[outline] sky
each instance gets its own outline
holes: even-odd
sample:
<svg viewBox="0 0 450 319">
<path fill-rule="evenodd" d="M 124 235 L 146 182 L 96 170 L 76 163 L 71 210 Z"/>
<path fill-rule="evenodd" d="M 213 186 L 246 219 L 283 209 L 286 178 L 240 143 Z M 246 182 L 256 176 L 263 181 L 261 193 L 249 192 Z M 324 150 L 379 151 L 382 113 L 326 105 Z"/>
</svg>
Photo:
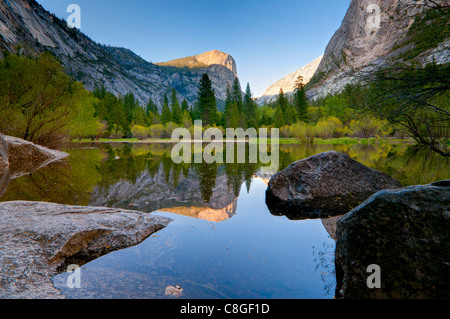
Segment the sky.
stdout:
<svg viewBox="0 0 450 319">
<path fill-rule="evenodd" d="M 243 90 L 249 82 L 254 96 L 259 96 L 268 87 L 280 79 L 311 62 L 324 53 L 327 44 L 340 25 L 352 0 L 279 0 L 275 1 L 261 0 L 220 1 L 216 0 L 44 0 L 37 0 L 45 9 L 66 20 L 72 14 L 66 10 L 70 4 L 78 4 L 81 10 L 81 31 L 98 43 L 128 48 L 149 62 L 162 62 L 193 55 L 216 49 L 232 55 L 237 64 L 238 74 Z"/>
</svg>

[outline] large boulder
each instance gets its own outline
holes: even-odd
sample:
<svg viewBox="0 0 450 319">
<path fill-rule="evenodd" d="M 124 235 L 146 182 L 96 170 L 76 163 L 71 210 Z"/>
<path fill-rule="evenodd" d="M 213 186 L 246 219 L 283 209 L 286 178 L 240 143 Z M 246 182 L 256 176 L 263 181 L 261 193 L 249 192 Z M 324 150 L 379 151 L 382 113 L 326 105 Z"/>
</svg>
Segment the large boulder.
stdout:
<svg viewBox="0 0 450 319">
<path fill-rule="evenodd" d="M 336 268 L 338 283 L 345 298 L 374 298 L 378 299 L 391 298 L 413 299 L 422 298 L 450 298 L 450 181 L 450 180 L 422 186 L 414 186 L 396 190 L 383 190 L 374 195 L 337 222 Z M 367 280 L 371 273 L 367 272 L 368 265 L 378 265 L 380 269 L 381 288 L 368 289 Z"/>
<path fill-rule="evenodd" d="M 139 244 L 152 234 L 168 225 L 171 220 L 167 218 L 141 212 L 119 209 L 92 207 L 82 207 L 36 202 L 19 202 L 0 203 L 0 270 L 0 299 L 9 298 L 63 298 L 58 289 L 53 288 L 52 277 L 59 272 L 65 272 L 70 264 L 82 265 L 109 252 Z"/>
<path fill-rule="evenodd" d="M 373 194 L 383 189 L 395 189 L 402 186 L 400 182 L 381 172 L 372 169 L 352 159 L 348 155 L 337 152 L 330 151 L 293 163 L 287 169 L 276 174 L 270 180 L 266 194 L 266 201 L 271 212 L 275 215 L 287 215 L 290 219 L 319 218 L 345 214 Z"/>
<path fill-rule="evenodd" d="M 0 175 L 8 168 L 9 164 L 9 156 L 8 145 L 5 140 L 3 135 L 0 132 Z"/>
<path fill-rule="evenodd" d="M 11 178 L 15 178 L 22 175 L 35 171 L 47 165 L 52 162 L 63 159 L 69 156 L 67 153 L 47 148 L 19 138 L 4 135 L 3 139 L 8 146 L 8 159 Z"/>
</svg>

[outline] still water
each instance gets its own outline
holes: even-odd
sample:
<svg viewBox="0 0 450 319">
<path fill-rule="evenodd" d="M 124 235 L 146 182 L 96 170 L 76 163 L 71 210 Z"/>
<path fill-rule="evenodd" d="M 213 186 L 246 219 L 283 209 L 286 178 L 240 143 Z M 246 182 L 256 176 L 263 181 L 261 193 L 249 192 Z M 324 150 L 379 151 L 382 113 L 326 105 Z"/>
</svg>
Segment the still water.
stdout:
<svg viewBox="0 0 450 319">
<path fill-rule="evenodd" d="M 82 266 L 81 289 L 68 289 L 66 285 L 67 273 L 61 273 L 53 278 L 54 285 L 69 298 L 249 298 L 317 299 L 334 297 L 336 284 L 334 269 L 335 229 L 336 218 L 310 220 L 272 215 L 265 204 L 265 193 L 270 176 L 261 164 L 174 164 L 170 156 L 172 146 L 168 144 L 69 144 L 66 150 L 71 156 L 62 162 L 54 163 L 35 172 L 10 181 L 0 201 L 20 200 L 45 201 L 74 205 L 104 206 L 134 209 L 171 218 L 173 222 L 137 246 L 110 253 Z M 333 150 L 346 153 L 363 164 L 386 173 L 400 180 L 404 186 L 420 184 L 446 179 L 450 176 L 449 160 L 424 150 L 417 150 L 408 145 L 383 143 L 379 145 L 280 145 L 280 171 L 293 162 L 323 152 Z M 165 290 L 169 285 L 182 287 L 182 294 L 177 296 L 165 295 Z"/>
</svg>

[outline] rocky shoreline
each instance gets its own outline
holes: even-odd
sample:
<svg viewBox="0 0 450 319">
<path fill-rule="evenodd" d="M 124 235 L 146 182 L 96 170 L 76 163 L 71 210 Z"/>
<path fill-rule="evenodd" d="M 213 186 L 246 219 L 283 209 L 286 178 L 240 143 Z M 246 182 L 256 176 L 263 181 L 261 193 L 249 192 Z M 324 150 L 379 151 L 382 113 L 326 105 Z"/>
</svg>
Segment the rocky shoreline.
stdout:
<svg viewBox="0 0 450 319">
<path fill-rule="evenodd" d="M 268 184 L 266 201 L 273 215 L 284 215 L 293 220 L 313 218 L 321 218 L 325 228 L 336 243 L 335 257 L 337 286 L 336 296 L 351 299 L 389 299 L 448 298 L 450 294 L 448 286 L 450 279 L 450 180 L 403 188 L 400 182 L 383 173 L 371 169 L 351 159 L 347 155 L 335 152 L 326 152 L 291 164 L 287 169 L 274 175 Z M 80 266 L 113 251 L 137 245 L 170 223 L 171 219 L 148 213 L 117 208 L 71 206 L 42 202 L 15 201 L 0 203 L 0 299 L 59 299 L 65 296 L 53 285 L 52 278 L 59 273 L 66 272 L 69 265 L 74 264 Z M 52 150 L 16 138 L 0 135 L 0 197 L 5 190 L 10 179 L 29 174 L 50 163 L 66 158 L 69 154 Z M 368 282 L 370 276 L 369 267 L 375 265 L 381 270 L 380 287 L 369 287 Z"/>
<path fill-rule="evenodd" d="M 450 294 L 449 286 L 450 276 L 450 180 L 402 188 L 400 182 L 383 173 L 371 169 L 351 159 L 347 155 L 334 152 L 326 152 L 291 164 L 287 169 L 274 175 L 270 180 L 266 194 L 266 201 L 272 213 L 276 215 L 283 215 L 292 220 L 315 218 L 321 218 L 325 228 L 336 243 L 335 257 L 337 286 L 336 297 L 351 299 L 423 299 L 448 298 Z M 371 274 L 370 269 L 375 266 L 381 270 L 379 287 L 372 287 L 369 283 Z"/>
<path fill-rule="evenodd" d="M 277 215 L 285 215 L 290 219 L 296 220 L 314 218 L 324 218 L 343 215 L 358 205 L 371 195 L 382 189 L 397 189 L 402 187 L 401 183 L 386 174 L 372 169 L 352 159 L 348 155 L 333 151 L 329 151 L 293 163 L 286 169 L 276 174 L 270 179 L 266 193 L 266 202 L 272 214 Z"/>
<path fill-rule="evenodd" d="M 18 138 L 4 135 L 0 133 L 0 196 L 2 196 L 5 192 L 10 180 L 29 174 L 30 174 L 51 163 L 62 160 L 68 157 L 68 153 L 50 149 Z"/>
<path fill-rule="evenodd" d="M 107 253 L 139 244 L 154 233 L 168 225 L 171 219 L 147 213 L 114 208 L 73 206 L 42 202 L 15 201 L 0 203 L 0 299 L 63 299 L 64 295 L 53 286 L 52 277 L 59 273 L 67 271 L 67 266 L 74 264 L 80 266 Z M 0 135 L 0 196 L 4 193 L 10 180 L 33 172 L 53 162 L 66 158 L 70 154 L 46 148 L 14 137 Z"/>
<path fill-rule="evenodd" d="M 413 186 L 395 190 L 384 190 L 375 194 L 345 216 L 337 221 L 336 267 L 338 286 L 345 298 L 358 299 L 444 299 L 450 297 L 450 180 L 424 185 Z M 380 287 L 370 289 L 367 283 L 368 277 L 372 274 L 367 270 L 370 265 L 377 265 L 380 270 Z"/>
<path fill-rule="evenodd" d="M 39 202 L 27 202 L 17 201 L 0 203 L 0 246 L 1 251 L 0 264 L 1 268 L 0 277 L 0 299 L 9 298 L 64 298 L 58 289 L 53 287 L 52 277 L 58 273 L 67 271 L 67 265 L 74 264 L 80 266 L 94 259 L 113 251 L 137 245 L 157 231 L 165 227 L 170 223 L 170 219 L 146 213 L 117 209 L 93 207 L 81 207 Z"/>
</svg>

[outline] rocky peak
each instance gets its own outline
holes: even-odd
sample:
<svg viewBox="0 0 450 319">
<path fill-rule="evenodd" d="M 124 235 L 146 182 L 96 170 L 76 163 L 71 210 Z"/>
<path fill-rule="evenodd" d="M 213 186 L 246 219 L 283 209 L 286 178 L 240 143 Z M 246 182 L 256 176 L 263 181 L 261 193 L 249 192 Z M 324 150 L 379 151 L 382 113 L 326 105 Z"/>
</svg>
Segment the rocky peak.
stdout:
<svg viewBox="0 0 450 319">
<path fill-rule="evenodd" d="M 233 57 L 226 53 L 217 50 L 213 50 L 201 54 L 182 58 L 169 61 L 165 62 L 156 63 L 157 65 L 162 66 L 182 68 L 206 68 L 214 65 L 218 65 L 223 66 L 230 70 L 237 78 L 237 68 L 236 63 Z"/>
<path fill-rule="evenodd" d="M 415 19 L 424 7 L 420 2 L 412 0 L 352 0 L 342 24 L 330 41 L 326 48 L 324 56 L 314 76 L 315 84 L 308 92 L 308 96 L 312 98 L 340 92 L 349 83 L 361 72 L 369 70 L 377 66 L 382 66 L 390 62 L 398 60 L 398 56 L 406 51 L 411 50 L 411 46 L 403 46 L 402 43 Z M 379 8 L 380 25 L 375 24 L 374 18 Z M 424 55 L 432 55 L 433 51 L 427 54 L 425 51 Z M 448 52 L 445 56 L 448 62 Z"/>
<path fill-rule="evenodd" d="M 196 59 L 200 62 L 208 66 L 215 65 L 221 65 L 226 67 L 230 70 L 237 76 L 237 68 L 236 63 L 234 59 L 231 55 L 228 54 L 217 50 L 212 50 L 195 56 Z"/>
<path fill-rule="evenodd" d="M 278 81 L 266 89 L 262 96 L 258 97 L 257 103 L 261 105 L 270 102 L 274 101 L 277 97 L 282 88 L 285 95 L 295 91 L 296 86 L 295 84 L 299 76 L 303 76 L 303 83 L 306 84 L 309 82 L 315 73 L 323 57 L 323 55 L 316 59 L 312 62 L 290 74 Z"/>
</svg>

